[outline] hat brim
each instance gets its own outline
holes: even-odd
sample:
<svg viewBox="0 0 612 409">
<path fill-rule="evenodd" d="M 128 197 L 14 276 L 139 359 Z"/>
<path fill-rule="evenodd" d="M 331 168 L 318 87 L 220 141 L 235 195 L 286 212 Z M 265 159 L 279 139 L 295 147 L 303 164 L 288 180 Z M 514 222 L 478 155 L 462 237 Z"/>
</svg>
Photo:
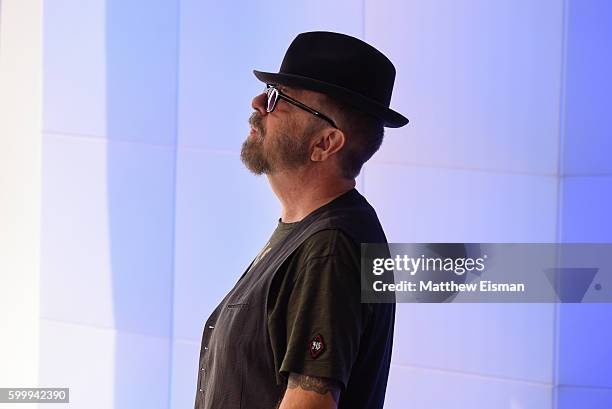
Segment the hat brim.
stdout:
<svg viewBox="0 0 612 409">
<path fill-rule="evenodd" d="M 292 74 L 264 72 L 253 69 L 254 76 L 261 81 L 270 84 L 279 84 L 289 86 L 293 86 L 327 94 L 368 113 L 383 121 L 383 126 L 391 128 L 398 128 L 407 124 L 409 120 L 399 113 L 373 100 L 363 96 L 350 90 L 333 84 L 302 76 Z"/>
</svg>

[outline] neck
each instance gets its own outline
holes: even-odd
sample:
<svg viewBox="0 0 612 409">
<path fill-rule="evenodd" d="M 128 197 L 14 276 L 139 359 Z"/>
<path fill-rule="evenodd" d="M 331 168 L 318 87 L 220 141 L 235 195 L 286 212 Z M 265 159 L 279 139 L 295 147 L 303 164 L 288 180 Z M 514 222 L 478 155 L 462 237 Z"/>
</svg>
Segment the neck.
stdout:
<svg viewBox="0 0 612 409">
<path fill-rule="evenodd" d="M 300 221 L 313 211 L 326 204 L 355 187 L 355 179 L 341 179 L 320 174 L 292 172 L 279 172 L 267 176 L 271 187 L 281 203 L 282 209 L 281 220 L 286 223 L 290 223 Z"/>
</svg>

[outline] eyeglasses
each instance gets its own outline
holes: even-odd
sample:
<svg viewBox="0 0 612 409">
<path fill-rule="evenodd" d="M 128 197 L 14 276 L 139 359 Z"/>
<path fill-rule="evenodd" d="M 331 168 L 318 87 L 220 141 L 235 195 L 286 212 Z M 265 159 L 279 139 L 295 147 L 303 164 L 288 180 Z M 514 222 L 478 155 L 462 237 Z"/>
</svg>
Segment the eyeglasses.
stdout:
<svg viewBox="0 0 612 409">
<path fill-rule="evenodd" d="M 264 91 L 267 96 L 267 105 L 266 110 L 268 113 L 273 112 L 277 104 L 279 99 L 283 99 L 292 104 L 326 121 L 331 124 L 334 128 L 339 129 L 335 123 L 332 119 L 327 116 L 304 104 L 292 98 L 278 89 L 275 85 L 267 84 L 267 85 Z"/>
</svg>

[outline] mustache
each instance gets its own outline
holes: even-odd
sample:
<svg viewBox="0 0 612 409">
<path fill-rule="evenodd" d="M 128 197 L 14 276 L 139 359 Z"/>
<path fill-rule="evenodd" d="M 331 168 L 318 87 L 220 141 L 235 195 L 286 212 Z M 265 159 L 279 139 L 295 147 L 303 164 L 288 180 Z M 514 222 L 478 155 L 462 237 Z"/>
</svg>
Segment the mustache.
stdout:
<svg viewBox="0 0 612 409">
<path fill-rule="evenodd" d="M 265 131 L 263 125 L 262 120 L 262 116 L 259 112 L 255 111 L 250 116 L 248 120 L 249 124 L 253 128 L 258 132 L 260 136 L 263 136 Z"/>
</svg>

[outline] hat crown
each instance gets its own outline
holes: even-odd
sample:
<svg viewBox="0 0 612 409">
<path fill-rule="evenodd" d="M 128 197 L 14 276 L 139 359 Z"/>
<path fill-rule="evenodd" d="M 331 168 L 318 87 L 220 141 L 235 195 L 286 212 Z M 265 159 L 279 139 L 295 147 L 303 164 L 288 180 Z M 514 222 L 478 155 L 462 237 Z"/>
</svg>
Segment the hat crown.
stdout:
<svg viewBox="0 0 612 409">
<path fill-rule="evenodd" d="M 281 73 L 303 76 L 312 78 L 348 89 L 367 97 L 389 108 L 395 76 L 395 68 L 390 60 L 375 48 L 359 39 L 339 33 L 318 31 L 299 34 L 293 41 L 287 50 L 279 71 Z"/>
</svg>

